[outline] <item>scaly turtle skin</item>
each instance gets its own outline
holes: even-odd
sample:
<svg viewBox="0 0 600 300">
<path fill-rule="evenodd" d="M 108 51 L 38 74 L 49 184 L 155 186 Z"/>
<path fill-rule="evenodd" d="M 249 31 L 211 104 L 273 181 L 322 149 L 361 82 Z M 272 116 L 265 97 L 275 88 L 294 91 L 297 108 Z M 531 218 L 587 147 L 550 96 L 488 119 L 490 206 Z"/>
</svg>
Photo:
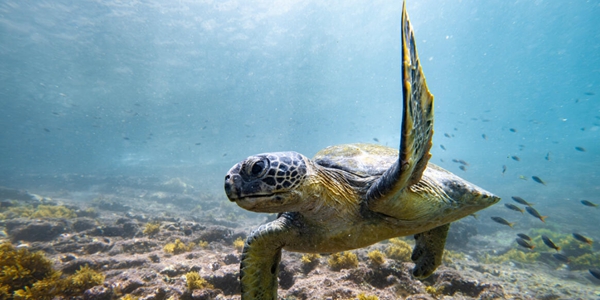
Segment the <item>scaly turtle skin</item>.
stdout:
<svg viewBox="0 0 600 300">
<path fill-rule="evenodd" d="M 433 96 L 429 93 L 417 55 L 413 31 L 403 6 L 402 21 L 403 89 L 403 112 L 400 150 L 376 145 L 356 144 L 333 146 L 318 152 L 312 160 L 296 152 L 265 153 L 251 156 L 231 168 L 225 178 L 225 191 L 229 199 L 245 209 L 256 212 L 280 213 L 277 219 L 254 230 L 247 239 L 243 250 L 240 274 L 243 299 L 277 299 L 277 278 L 282 249 L 290 251 L 314 253 L 331 253 L 364 247 L 393 237 L 415 235 L 416 243 L 411 259 L 416 263 L 412 274 L 418 278 L 429 277 L 440 264 L 450 223 L 498 202 L 500 198 L 429 162 L 433 130 Z"/>
</svg>

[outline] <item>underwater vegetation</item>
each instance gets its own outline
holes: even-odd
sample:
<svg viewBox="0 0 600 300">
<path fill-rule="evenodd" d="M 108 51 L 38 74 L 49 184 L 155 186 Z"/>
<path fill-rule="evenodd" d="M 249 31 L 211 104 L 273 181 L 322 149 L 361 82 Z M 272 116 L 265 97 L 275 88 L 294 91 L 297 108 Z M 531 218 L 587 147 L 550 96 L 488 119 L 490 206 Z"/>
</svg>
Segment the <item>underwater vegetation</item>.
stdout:
<svg viewBox="0 0 600 300">
<path fill-rule="evenodd" d="M 21 206 L 19 205 L 11 206 L 4 208 L 0 208 L 0 220 L 12 219 L 17 218 L 73 218 L 78 217 L 74 210 L 62 205 L 47 205 L 41 204 L 36 206 L 30 205 Z"/>
<path fill-rule="evenodd" d="M 360 300 L 379 300 L 379 298 L 377 296 L 373 295 L 367 295 L 363 293 L 361 293 L 357 295 L 357 299 Z"/>
<path fill-rule="evenodd" d="M 319 254 L 310 253 L 302 255 L 301 259 L 302 267 L 303 272 L 306 274 L 313 270 L 319 264 L 321 256 Z"/>
<path fill-rule="evenodd" d="M 185 273 L 187 288 L 190 290 L 203 289 L 208 288 L 212 290 L 213 286 L 207 282 L 204 278 L 202 278 L 198 272 L 193 272 L 193 271 L 186 274 Z"/>
<path fill-rule="evenodd" d="M 234 248 L 239 252 L 241 252 L 243 249 L 245 243 L 243 239 L 240 237 L 238 237 L 233 243 Z"/>
<path fill-rule="evenodd" d="M 337 271 L 343 269 L 352 269 L 358 267 L 358 259 L 357 255 L 349 251 L 344 251 L 346 252 L 336 253 L 332 254 L 328 259 L 328 265 L 332 270 Z"/>
<path fill-rule="evenodd" d="M 565 259 L 561 260 L 559 258 L 568 257 L 568 265 L 571 270 L 579 270 L 588 269 L 600 265 L 600 253 L 595 252 L 592 245 L 578 240 L 570 234 L 566 234 L 553 231 L 549 229 L 541 228 L 531 230 L 529 235 L 532 236 L 530 243 L 532 250 L 511 249 L 505 253 L 497 256 L 486 254 L 480 259 L 487 263 L 500 263 L 508 261 L 515 261 L 525 263 L 532 263 L 538 261 L 557 263 L 566 263 Z M 543 253 L 555 253 L 560 251 L 560 255 L 540 255 Z"/>
<path fill-rule="evenodd" d="M 171 243 L 167 243 L 163 248 L 163 250 L 167 253 L 174 254 L 178 254 L 190 251 L 197 245 L 192 242 L 188 243 L 187 245 L 180 240 L 181 239 L 176 239 L 175 242 Z"/>
<path fill-rule="evenodd" d="M 79 295 L 91 287 L 102 284 L 105 278 L 103 274 L 90 268 L 86 265 L 81 267 L 76 273 L 65 277 L 60 271 L 57 271 L 52 268 L 52 262 L 41 252 L 31 252 L 27 249 L 17 249 L 9 243 L 4 243 L 0 245 L 0 280 L 0 299 L 35 299 L 39 300 L 48 299 L 52 299 L 58 296 L 63 296 L 67 297 Z"/>
<path fill-rule="evenodd" d="M 377 266 L 382 265 L 384 262 L 385 264 L 385 258 L 386 260 L 385 254 L 378 250 L 375 250 L 368 252 L 367 255 L 372 265 Z"/>
<path fill-rule="evenodd" d="M 495 263 L 500 264 L 509 261 L 515 261 L 523 263 L 533 263 L 539 258 L 540 254 L 539 252 L 525 252 L 519 249 L 514 248 L 501 255 L 496 256 L 492 255 L 486 253 L 483 257 L 479 259 L 485 263 Z"/>
<path fill-rule="evenodd" d="M 143 234 L 151 236 L 156 234 L 161 231 L 160 230 L 161 223 L 159 222 L 147 222 L 145 226 L 143 232 Z"/>
<path fill-rule="evenodd" d="M 433 286 L 426 286 L 425 290 L 426 290 L 427 293 L 436 298 L 442 296 L 444 288 L 444 286 L 439 286 L 441 287 L 437 288 Z"/>
<path fill-rule="evenodd" d="M 411 245 L 399 238 L 394 238 L 389 240 L 390 244 L 385 250 L 385 254 L 390 258 L 403 262 L 411 262 L 412 249 Z"/>
</svg>

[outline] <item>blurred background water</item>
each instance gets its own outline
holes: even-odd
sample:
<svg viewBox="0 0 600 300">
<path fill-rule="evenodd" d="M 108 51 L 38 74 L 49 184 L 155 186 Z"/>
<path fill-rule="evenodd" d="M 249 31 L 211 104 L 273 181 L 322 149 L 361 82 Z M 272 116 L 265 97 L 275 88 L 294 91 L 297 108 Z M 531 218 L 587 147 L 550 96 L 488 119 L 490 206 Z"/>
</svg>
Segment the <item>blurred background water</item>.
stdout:
<svg viewBox="0 0 600 300">
<path fill-rule="evenodd" d="M 36 177 L 54 176 L 59 189 L 64 174 L 147 176 L 187 176 L 204 190 L 222 196 L 223 175 L 233 164 L 255 153 L 293 149 L 310 157 L 325 146 L 343 143 L 368 142 L 398 147 L 401 108 L 399 27 L 402 1 L 59 1 L 4 1 L 0 5 L 0 185 L 35 189 Z M 432 161 L 509 200 L 512 195 L 523 196 L 557 221 L 584 226 L 593 218 L 600 219 L 598 213 L 579 204 L 580 199 L 600 202 L 600 4 L 595 1 L 464 1 L 409 1 L 407 5 L 425 75 L 435 99 L 436 120 Z M 534 182 L 531 176 L 539 176 L 547 185 Z M 455 160 L 469 163 L 463 171 Z"/>
</svg>

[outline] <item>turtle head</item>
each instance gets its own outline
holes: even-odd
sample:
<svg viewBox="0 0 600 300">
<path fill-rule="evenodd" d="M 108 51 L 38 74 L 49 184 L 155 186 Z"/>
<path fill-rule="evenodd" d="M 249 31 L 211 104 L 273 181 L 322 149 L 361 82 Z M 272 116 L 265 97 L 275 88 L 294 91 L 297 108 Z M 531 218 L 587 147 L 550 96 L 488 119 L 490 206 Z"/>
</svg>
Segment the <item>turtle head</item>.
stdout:
<svg viewBox="0 0 600 300">
<path fill-rule="evenodd" d="M 255 155 L 249 157 L 232 167 L 225 177 L 225 191 L 230 201 L 235 202 L 241 207 L 250 211 L 270 213 L 292 211 L 297 207 L 301 199 L 301 192 L 295 188 L 301 185 L 307 175 L 308 158 L 296 152 L 276 152 Z"/>
</svg>

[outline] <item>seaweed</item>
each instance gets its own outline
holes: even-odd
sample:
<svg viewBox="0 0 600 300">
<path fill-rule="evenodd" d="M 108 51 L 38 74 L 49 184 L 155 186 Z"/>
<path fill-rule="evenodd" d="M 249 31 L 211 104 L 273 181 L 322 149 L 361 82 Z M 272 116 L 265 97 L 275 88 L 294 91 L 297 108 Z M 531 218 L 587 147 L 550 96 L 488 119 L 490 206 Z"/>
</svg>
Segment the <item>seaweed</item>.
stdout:
<svg viewBox="0 0 600 300">
<path fill-rule="evenodd" d="M 486 263 L 502 263 L 508 261 L 515 261 L 523 263 L 532 263 L 536 261 L 540 257 L 540 253 L 536 252 L 528 252 L 526 253 L 518 249 L 513 248 L 501 255 L 497 256 L 490 255 L 486 253 L 482 260 Z"/>
<path fill-rule="evenodd" d="M 359 293 L 357 296 L 357 299 L 360 300 L 379 300 L 379 298 L 377 296 L 373 295 L 367 295 L 363 293 Z"/>
<path fill-rule="evenodd" d="M 385 250 L 385 254 L 390 258 L 400 261 L 405 262 L 411 262 L 412 249 L 410 245 L 406 242 L 398 238 L 394 238 L 389 240 L 391 244 Z"/>
<path fill-rule="evenodd" d="M 185 274 L 186 278 L 187 287 L 189 290 L 202 289 L 211 289 L 214 287 L 209 283 L 203 278 L 202 278 L 198 272 L 193 272 L 193 271 Z"/>
<path fill-rule="evenodd" d="M 32 252 L 27 249 L 17 249 L 9 243 L 0 244 L 0 280 L 0 299 L 15 299 L 24 300 L 37 299 L 41 300 L 48 299 L 52 299 L 57 296 L 63 296 L 67 297 L 79 295 L 89 288 L 103 283 L 105 278 L 103 274 L 90 268 L 86 265 L 81 267 L 75 274 L 65 277 L 62 276 L 61 272 L 57 271 L 52 268 L 52 262 L 41 252 Z"/>
<path fill-rule="evenodd" d="M 152 236 L 160 232 L 160 228 L 161 224 L 160 222 L 147 222 L 145 226 L 143 232 L 143 234 L 147 235 Z"/>
<path fill-rule="evenodd" d="M 245 243 L 243 239 L 240 237 L 238 237 L 233 243 L 234 248 L 239 252 L 241 252 L 243 249 Z"/>
<path fill-rule="evenodd" d="M 78 216 L 75 211 L 63 205 L 39 205 L 35 206 L 29 205 L 24 206 L 11 206 L 4 210 L 0 214 L 0 219 L 28 218 L 74 218 Z"/>
<path fill-rule="evenodd" d="M 350 269 L 358 267 L 358 260 L 357 255 L 348 251 L 340 253 L 335 253 L 330 256 L 328 260 L 329 265 L 332 270 L 337 271 L 343 269 Z"/>
<path fill-rule="evenodd" d="M 308 253 L 301 256 L 302 269 L 305 274 L 309 273 L 311 271 L 319 264 L 321 256 L 318 254 Z"/>
<path fill-rule="evenodd" d="M 367 255 L 370 260 L 371 265 L 374 266 L 379 266 L 385 263 L 385 255 L 380 251 L 376 249 L 367 253 Z"/>
<path fill-rule="evenodd" d="M 173 254 L 178 254 L 190 251 L 196 246 L 193 242 L 191 242 L 187 245 L 180 240 L 181 239 L 176 239 L 174 243 L 167 243 L 163 248 L 166 253 Z"/>
</svg>

